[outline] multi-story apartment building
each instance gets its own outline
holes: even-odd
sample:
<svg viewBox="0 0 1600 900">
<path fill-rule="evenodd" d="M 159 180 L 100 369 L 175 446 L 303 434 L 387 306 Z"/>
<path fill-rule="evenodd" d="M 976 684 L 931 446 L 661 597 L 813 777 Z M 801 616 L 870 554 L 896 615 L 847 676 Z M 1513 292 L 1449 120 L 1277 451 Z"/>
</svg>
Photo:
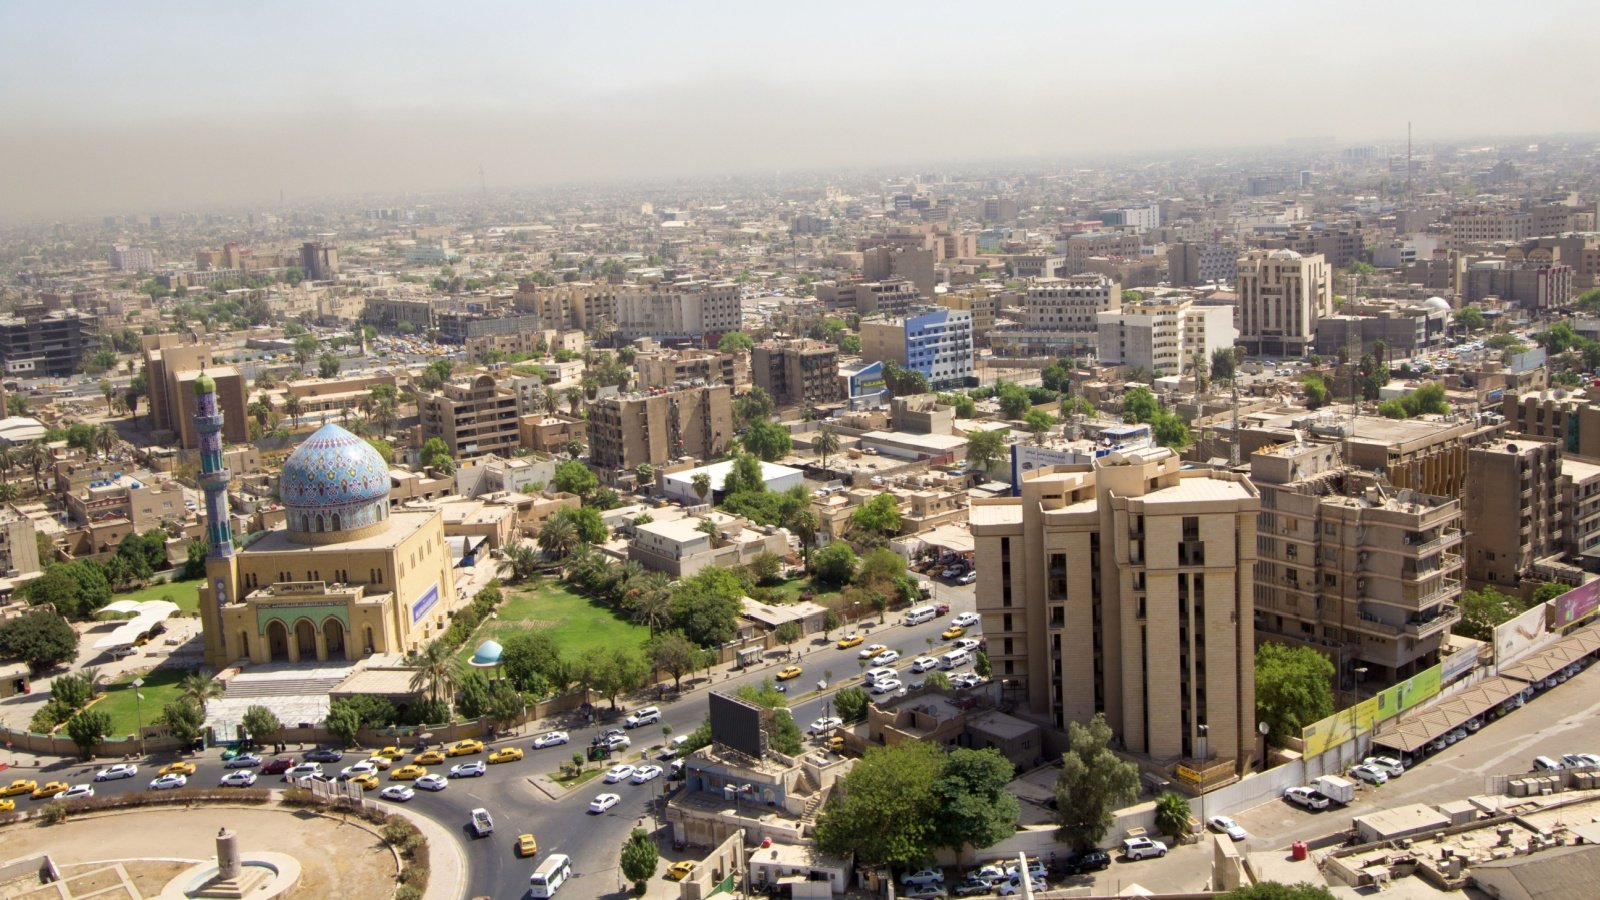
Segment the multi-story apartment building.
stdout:
<svg viewBox="0 0 1600 900">
<path fill-rule="evenodd" d="M 300 253 L 300 266 L 306 279 L 312 281 L 328 281 L 336 277 L 339 271 L 338 249 L 321 241 L 303 242 Z"/>
<path fill-rule="evenodd" d="M 1320 254 L 1306 255 L 1287 249 L 1253 250 L 1238 258 L 1236 284 L 1240 317 L 1240 339 L 1249 353 L 1272 356 L 1304 356 L 1311 347 L 1319 318 L 1334 311 L 1331 273 L 1327 262 Z"/>
<path fill-rule="evenodd" d="M 1359 227 L 1328 227 L 1318 224 L 1294 223 L 1283 234 L 1259 238 L 1260 247 L 1267 250 L 1288 249 L 1306 256 L 1321 255 L 1332 268 L 1346 268 L 1363 258 L 1365 234 Z"/>
<path fill-rule="evenodd" d="M 783 342 L 767 342 L 755 345 L 750 356 L 754 384 L 768 392 L 779 406 L 828 404 L 844 401 L 844 383 L 839 377 L 838 350 L 833 345 L 813 340 L 795 340 Z"/>
<path fill-rule="evenodd" d="M 1562 524 L 1562 543 L 1564 555 L 1569 561 L 1578 562 L 1600 551 L 1600 495 L 1600 460 L 1580 458 L 1569 454 L 1561 458 Z"/>
<path fill-rule="evenodd" d="M 111 248 L 109 261 L 113 270 L 120 273 L 139 272 L 149 272 L 154 270 L 154 255 L 152 249 L 145 247 L 135 247 L 117 244 Z"/>
<path fill-rule="evenodd" d="M 363 320 L 384 329 L 391 329 L 406 325 L 415 333 L 426 333 L 435 327 L 438 300 L 422 297 L 368 297 L 362 313 Z"/>
<path fill-rule="evenodd" d="M 438 391 L 418 393 L 417 404 L 424 439 L 437 437 L 442 439 L 458 462 L 493 454 L 502 457 L 511 457 L 519 447 L 518 402 L 514 392 L 501 390 L 493 375 L 483 374 L 464 381 L 446 382 Z"/>
<path fill-rule="evenodd" d="M 1462 512 L 1456 499 L 1384 488 L 1375 475 L 1344 465 L 1337 445 L 1292 442 L 1260 450 L 1251 456 L 1251 478 L 1261 494 L 1255 573 L 1255 631 L 1261 638 L 1316 648 L 1335 663 L 1341 685 L 1351 691 L 1358 680 L 1375 685 L 1405 678 L 1437 662 L 1450 627 L 1460 619 Z"/>
<path fill-rule="evenodd" d="M 1065 257 L 1064 269 L 1070 276 L 1088 271 L 1088 260 L 1093 257 L 1126 258 L 1139 256 L 1142 251 L 1142 238 L 1137 234 L 1120 231 L 1097 231 L 1072 234 L 1056 241 L 1056 251 Z"/>
<path fill-rule="evenodd" d="M 491 335 L 500 336 L 538 332 L 542 327 L 542 320 L 538 315 L 490 314 L 457 309 L 441 312 L 435 317 L 439 340 L 447 343 L 466 344 L 472 339 Z"/>
<path fill-rule="evenodd" d="M 588 422 L 590 465 L 611 481 L 645 463 L 657 466 L 687 456 L 706 461 L 724 454 L 733 435 L 731 388 L 720 385 L 657 393 L 637 393 L 603 398 L 590 404 Z"/>
<path fill-rule="evenodd" d="M 924 303 L 923 296 L 914 283 L 905 279 L 891 279 L 883 281 L 849 282 L 817 285 L 816 298 L 826 305 L 829 310 L 866 316 L 875 314 L 904 315 L 913 308 Z"/>
<path fill-rule="evenodd" d="M 1594 212 L 1560 204 L 1534 204 L 1523 210 L 1513 210 L 1478 207 L 1455 211 L 1448 216 L 1452 249 L 1464 249 L 1477 245 L 1524 241 L 1528 239 L 1562 234 L 1563 232 L 1593 230 Z"/>
<path fill-rule="evenodd" d="M 1547 311 L 1563 308 L 1571 304 L 1573 298 L 1574 272 L 1570 266 L 1537 259 L 1518 261 L 1494 258 L 1477 261 L 1466 267 L 1464 275 L 1464 300 L 1470 303 L 1494 296 L 1528 310 Z"/>
<path fill-rule="evenodd" d="M 36 536 L 36 530 L 33 520 L 8 505 L 0 508 L 0 577 L 11 578 L 39 571 L 41 567 Z"/>
<path fill-rule="evenodd" d="M 1141 367 L 1156 376 L 1188 374 L 1188 362 L 1198 354 L 1208 367 L 1212 353 L 1220 349 L 1231 348 L 1237 336 L 1231 306 L 1198 306 L 1189 298 L 1151 300 L 1123 305 L 1120 310 L 1098 314 L 1097 357 L 1102 364 Z"/>
<path fill-rule="evenodd" d="M 993 197 L 984 199 L 981 218 L 985 222 L 1011 222 L 1016 220 L 1020 211 L 1019 203 L 1015 199 Z"/>
<path fill-rule="evenodd" d="M 666 350 L 639 351 L 635 356 L 634 364 L 640 387 L 667 387 L 675 385 L 706 384 L 722 384 L 737 389 L 750 383 L 751 363 L 740 353 L 692 350 L 672 351 Z"/>
<path fill-rule="evenodd" d="M 1557 443 L 1566 453 L 1591 458 L 1600 458 L 1600 406 L 1591 401 L 1548 392 L 1527 393 L 1518 395 L 1507 392 L 1502 401 L 1501 411 L 1506 420 L 1507 431 L 1514 434 Z"/>
<path fill-rule="evenodd" d="M 1168 282 L 1175 287 L 1185 287 L 1206 284 L 1230 284 L 1235 280 L 1240 249 L 1236 244 L 1229 242 L 1197 242 L 1185 241 L 1169 245 L 1167 250 Z"/>
<path fill-rule="evenodd" d="M 1235 773 L 1251 769 L 1256 745 L 1252 620 L 1259 502 L 1257 490 L 1242 473 L 1186 469 L 1172 450 L 1150 448 L 1112 453 L 1089 465 L 1043 467 L 1022 477 L 1019 497 L 975 500 L 969 514 L 979 568 L 976 596 L 995 677 L 1016 685 L 1029 712 L 1059 728 L 1102 712 L 1125 748 L 1164 764 L 1185 761 L 1231 762 Z"/>
<path fill-rule="evenodd" d="M 697 341 L 714 346 L 723 334 L 741 328 L 743 289 L 738 283 L 720 283 L 688 283 L 668 285 L 630 285 L 619 287 L 615 296 L 615 323 L 620 334 L 627 340 L 643 337 Z"/>
<path fill-rule="evenodd" d="M 1101 210 L 1098 216 L 1101 222 L 1108 226 L 1125 229 L 1139 235 L 1161 226 L 1161 207 L 1155 203 L 1140 206 L 1126 206 L 1114 209 Z"/>
<path fill-rule="evenodd" d="M 935 304 L 946 308 L 970 313 L 972 318 L 973 337 L 980 346 L 986 342 L 988 333 L 995 326 L 995 313 L 998 306 L 997 295 L 988 290 L 980 288 L 972 288 L 964 290 L 954 290 L 936 295 L 934 299 Z"/>
<path fill-rule="evenodd" d="M 242 445 L 250 440 L 247 409 L 247 385 L 236 368 L 213 366 L 214 348 L 208 345 L 183 345 L 177 343 L 178 336 L 169 334 L 145 338 L 152 345 L 144 354 L 144 370 L 147 383 L 150 427 L 158 441 L 171 441 L 183 449 L 197 449 L 199 437 L 194 424 L 197 399 L 192 384 L 203 371 L 215 381 L 218 407 L 224 413 L 223 440 Z"/>
<path fill-rule="evenodd" d="M 932 249 L 913 249 L 905 247 L 882 246 L 869 248 L 863 251 L 863 276 L 867 282 L 879 282 L 897 279 L 909 282 L 922 297 L 932 297 L 937 283 L 936 266 L 943 253 Z"/>
<path fill-rule="evenodd" d="M 996 326 L 990 333 L 990 341 L 997 351 L 1019 356 L 1068 356 L 1094 350 L 1098 342 L 1100 313 L 1120 310 L 1122 305 L 1120 283 L 1108 277 L 1089 273 L 1063 278 L 1037 279 L 1020 299 L 1021 322 Z"/>
<path fill-rule="evenodd" d="M 974 373 L 973 360 L 972 313 L 940 308 L 924 308 L 902 318 L 868 319 L 861 322 L 862 357 L 869 361 L 894 361 L 903 367 L 915 369 L 923 374 L 932 388 L 964 387 Z"/>
<path fill-rule="evenodd" d="M 538 315 L 547 329 L 576 330 L 589 331 L 603 319 L 614 320 L 617 294 L 621 287 L 605 283 L 573 282 L 550 286 L 541 286 L 526 282 L 521 284 L 513 298 L 515 308 Z"/>
<path fill-rule="evenodd" d="M 97 345 L 98 318 L 94 315 L 74 310 L 47 310 L 41 305 L 18 306 L 13 315 L 0 318 L 0 359 L 7 375 L 67 377 L 77 373 L 83 354 Z"/>
<path fill-rule="evenodd" d="M 1341 307 L 1341 314 L 1320 317 L 1313 345 L 1318 356 L 1336 356 L 1342 348 L 1348 350 L 1357 358 L 1372 351 L 1378 341 L 1382 341 L 1393 358 L 1402 358 L 1444 346 L 1451 315 L 1451 306 L 1441 298 L 1431 298 L 1421 304 L 1413 305 L 1389 301 L 1348 303 Z"/>
<path fill-rule="evenodd" d="M 1509 593 L 1519 592 L 1523 576 L 1531 571 L 1535 562 L 1562 552 L 1562 511 L 1561 454 L 1559 445 L 1530 439 L 1513 439 L 1476 447 L 1468 452 L 1467 490 L 1462 491 L 1466 532 L 1466 575 L 1471 589 L 1490 585 Z"/>
</svg>

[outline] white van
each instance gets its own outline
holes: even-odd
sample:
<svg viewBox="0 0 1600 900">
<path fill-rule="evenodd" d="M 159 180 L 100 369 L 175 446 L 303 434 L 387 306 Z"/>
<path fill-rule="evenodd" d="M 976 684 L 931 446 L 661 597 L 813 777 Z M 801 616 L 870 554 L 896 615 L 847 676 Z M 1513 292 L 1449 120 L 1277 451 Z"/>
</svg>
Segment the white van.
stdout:
<svg viewBox="0 0 1600 900">
<path fill-rule="evenodd" d="M 869 669 L 865 674 L 865 683 L 870 686 L 877 684 L 880 680 L 884 680 L 895 677 L 897 673 L 894 668 L 885 666 Z"/>
<path fill-rule="evenodd" d="M 926 605 L 913 608 L 907 611 L 904 619 L 906 625 L 916 625 L 931 621 L 937 616 L 936 606 Z"/>
<path fill-rule="evenodd" d="M 536 898 L 547 898 L 552 896 L 571 875 L 571 867 L 570 858 L 564 854 L 552 854 L 541 863 L 530 877 L 529 896 Z"/>
<path fill-rule="evenodd" d="M 948 671 L 968 663 L 972 660 L 969 651 L 962 649 L 958 649 L 942 654 L 939 658 L 939 669 Z"/>
</svg>

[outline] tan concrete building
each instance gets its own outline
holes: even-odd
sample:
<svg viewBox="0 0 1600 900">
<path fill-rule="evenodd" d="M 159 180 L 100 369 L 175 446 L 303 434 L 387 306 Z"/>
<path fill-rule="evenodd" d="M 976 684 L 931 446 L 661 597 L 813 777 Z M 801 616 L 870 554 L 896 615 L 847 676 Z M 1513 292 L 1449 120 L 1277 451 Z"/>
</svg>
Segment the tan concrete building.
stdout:
<svg viewBox="0 0 1600 900">
<path fill-rule="evenodd" d="M 1524 573 L 1530 573 L 1535 562 L 1562 551 L 1561 464 L 1559 445 L 1527 439 L 1512 439 L 1469 450 L 1467 458 L 1467 489 L 1462 492 L 1466 532 L 1466 573 L 1470 589 L 1491 585 L 1504 592 L 1518 594 Z"/>
<path fill-rule="evenodd" d="M 742 324 L 743 286 L 730 282 L 713 283 L 690 283 L 667 285 L 624 285 L 616 291 L 614 319 L 618 331 L 626 341 L 642 337 L 702 341 L 712 346 L 727 332 L 739 330 Z"/>
<path fill-rule="evenodd" d="M 1600 457 L 1600 406 L 1585 398 L 1567 396 L 1564 390 L 1559 395 L 1553 392 L 1543 392 L 1515 395 L 1508 392 L 1503 398 L 1501 412 L 1506 417 L 1507 432 L 1559 443 L 1565 452 L 1586 457 Z"/>
<path fill-rule="evenodd" d="M 1385 488 L 1373 474 L 1343 464 L 1339 447 L 1332 444 L 1289 443 L 1257 451 L 1251 458 L 1251 476 L 1261 495 L 1255 574 L 1255 628 L 1258 638 L 1314 648 L 1334 661 L 1343 690 L 1355 690 L 1357 681 L 1376 686 L 1404 679 L 1436 663 L 1451 626 L 1460 619 L 1462 512 L 1456 499 Z"/>
<path fill-rule="evenodd" d="M 751 383 L 751 365 L 742 353 L 692 350 L 656 350 L 636 353 L 633 366 L 638 374 L 638 385 L 643 388 L 696 384 L 721 384 L 737 390 Z"/>
<path fill-rule="evenodd" d="M 630 472 L 643 462 L 656 466 L 687 455 L 704 461 L 722 455 L 733 435 L 731 389 L 721 385 L 652 394 L 636 393 L 600 399 L 589 405 L 588 434 L 591 467 L 611 475 Z"/>
<path fill-rule="evenodd" d="M 996 678 L 1014 682 L 1029 714 L 1059 728 L 1102 712 L 1127 749 L 1163 764 L 1207 760 L 1207 767 L 1230 762 L 1238 773 L 1251 769 L 1256 747 L 1252 618 L 1259 496 L 1243 474 L 1183 469 L 1178 457 L 1165 448 L 1113 452 L 1090 465 L 1043 467 L 1023 477 L 1020 498 L 976 499 L 969 512 L 978 563 L 977 602 Z"/>
<path fill-rule="evenodd" d="M 619 287 L 606 283 L 573 282 L 550 286 L 540 286 L 529 283 L 522 283 L 513 297 L 514 308 L 539 315 L 545 329 L 570 329 L 582 331 L 590 330 L 602 320 L 613 316 Z"/>
<path fill-rule="evenodd" d="M 989 338 L 996 351 L 1018 356 L 1043 355 L 1074 355 L 1093 351 L 1097 345 L 1099 333 L 1099 314 L 1121 310 L 1121 285 L 1113 279 L 1101 275 L 1081 274 L 1066 278 L 1043 278 L 1035 280 L 1020 299 L 1020 321 L 997 325 L 991 330 Z"/>
<path fill-rule="evenodd" d="M 424 439 L 438 437 L 443 439 L 456 460 L 467 460 L 490 454 L 510 457 L 519 446 L 517 399 L 513 393 L 501 390 L 492 375 L 483 374 L 464 382 L 448 382 L 437 392 L 418 394 L 417 403 Z"/>
<path fill-rule="evenodd" d="M 782 342 L 766 342 L 755 346 L 751 353 L 751 371 L 753 383 L 769 393 L 778 407 L 832 403 L 844 400 L 843 383 L 839 377 L 838 350 L 833 345 L 813 340 L 795 340 Z"/>
<path fill-rule="evenodd" d="M 36 536 L 37 532 L 32 519 L 19 513 L 9 505 L 0 508 L 0 577 L 13 578 L 39 571 L 41 567 Z"/>
<path fill-rule="evenodd" d="M 1331 268 L 1321 254 L 1303 255 L 1290 249 L 1249 251 L 1237 260 L 1236 290 L 1239 310 L 1240 340 L 1249 353 L 1270 356 L 1304 356 L 1312 346 L 1318 319 L 1334 312 Z"/>
<path fill-rule="evenodd" d="M 249 442 L 247 386 L 235 367 L 213 365 L 214 348 L 208 345 L 178 345 L 176 335 L 161 335 L 144 354 L 145 373 L 149 393 L 150 421 L 157 440 L 172 441 L 181 449 L 195 449 L 199 438 L 194 428 L 195 398 L 191 385 L 203 369 L 217 381 L 218 402 L 227 416 L 223 437 L 229 443 Z"/>
<path fill-rule="evenodd" d="M 953 291 L 935 295 L 934 300 L 935 304 L 947 308 L 971 313 L 974 340 L 980 344 L 986 343 L 989 331 L 994 327 L 996 320 L 995 314 L 998 307 L 998 296 L 986 290 L 974 288 L 969 290 Z"/>
</svg>

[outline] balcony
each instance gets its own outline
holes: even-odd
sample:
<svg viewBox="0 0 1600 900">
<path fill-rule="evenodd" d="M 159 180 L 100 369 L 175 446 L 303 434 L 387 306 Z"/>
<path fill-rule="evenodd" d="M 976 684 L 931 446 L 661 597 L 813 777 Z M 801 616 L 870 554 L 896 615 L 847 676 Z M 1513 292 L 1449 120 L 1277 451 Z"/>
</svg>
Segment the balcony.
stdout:
<svg viewBox="0 0 1600 900">
<path fill-rule="evenodd" d="M 1425 593 L 1413 598 L 1407 598 L 1419 608 L 1428 606 L 1453 594 L 1459 596 L 1461 581 L 1457 579 L 1440 578 L 1436 584 Z"/>
<path fill-rule="evenodd" d="M 1462 533 L 1460 529 L 1453 529 L 1434 539 L 1423 543 L 1411 545 L 1412 551 L 1419 555 L 1438 549 L 1459 544 L 1462 540 Z"/>
<path fill-rule="evenodd" d="M 1404 628 L 1404 634 L 1415 639 L 1420 639 L 1428 637 L 1447 629 L 1460 619 L 1460 608 L 1453 604 L 1446 604 L 1438 608 L 1436 615 L 1424 621 L 1416 621 L 1408 622 Z"/>
</svg>

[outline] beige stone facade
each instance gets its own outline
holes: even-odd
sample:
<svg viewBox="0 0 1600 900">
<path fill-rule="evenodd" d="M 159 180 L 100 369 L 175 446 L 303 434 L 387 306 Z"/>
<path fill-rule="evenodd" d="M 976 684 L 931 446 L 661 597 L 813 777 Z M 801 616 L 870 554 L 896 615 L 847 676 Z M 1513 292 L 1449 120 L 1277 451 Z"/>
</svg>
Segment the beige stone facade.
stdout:
<svg viewBox="0 0 1600 900">
<path fill-rule="evenodd" d="M 1250 353 L 1271 356 L 1303 356 L 1312 348 L 1318 319 L 1334 312 L 1332 270 L 1321 254 L 1304 255 L 1292 250 L 1251 250 L 1238 259 L 1236 281 L 1239 311 L 1240 341 Z"/>
<path fill-rule="evenodd" d="M 456 460 L 468 460 L 491 454 L 510 457 L 519 446 L 517 399 L 513 393 L 501 390 L 493 376 L 484 374 L 465 382 L 448 382 L 437 392 L 419 394 L 417 401 L 424 439 L 436 437 L 442 438 Z"/>
<path fill-rule="evenodd" d="M 652 394 L 630 394 L 601 399 L 591 404 L 587 423 L 591 465 L 606 473 L 630 472 L 643 462 L 656 466 L 684 456 L 710 460 L 724 453 L 733 435 L 731 389 L 723 385 Z"/>
</svg>

